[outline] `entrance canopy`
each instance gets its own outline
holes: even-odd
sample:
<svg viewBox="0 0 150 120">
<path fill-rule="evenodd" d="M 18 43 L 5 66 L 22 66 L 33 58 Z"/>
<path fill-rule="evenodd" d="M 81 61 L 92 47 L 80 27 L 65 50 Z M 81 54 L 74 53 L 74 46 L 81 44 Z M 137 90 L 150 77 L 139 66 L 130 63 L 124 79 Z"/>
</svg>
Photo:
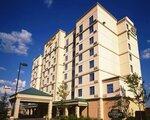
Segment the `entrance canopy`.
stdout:
<svg viewBox="0 0 150 120">
<path fill-rule="evenodd" d="M 11 103 L 15 103 L 14 107 L 12 108 L 14 108 L 13 113 L 14 113 L 13 116 L 14 118 L 18 118 L 19 111 L 19 107 L 21 102 L 24 103 L 24 102 L 29 103 L 47 103 L 48 105 L 48 110 L 47 114 L 48 112 L 48 117 L 51 118 L 52 104 L 52 96 L 46 93 L 41 91 L 34 88 L 31 88 L 24 90 L 15 94 L 11 96 L 10 97 L 10 101 Z"/>
</svg>

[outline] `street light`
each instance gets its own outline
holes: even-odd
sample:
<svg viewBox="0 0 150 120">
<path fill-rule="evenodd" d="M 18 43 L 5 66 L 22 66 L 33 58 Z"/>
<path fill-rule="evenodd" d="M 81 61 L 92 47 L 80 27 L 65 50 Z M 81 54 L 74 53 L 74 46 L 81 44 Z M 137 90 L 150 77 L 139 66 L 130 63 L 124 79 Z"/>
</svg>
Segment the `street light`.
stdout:
<svg viewBox="0 0 150 120">
<path fill-rule="evenodd" d="M 21 66 L 26 66 L 24 67 L 29 66 L 25 63 L 21 63 L 20 62 L 19 67 L 18 73 L 16 86 L 15 95 L 17 93 L 18 89 L 18 84 L 20 76 Z"/>
</svg>

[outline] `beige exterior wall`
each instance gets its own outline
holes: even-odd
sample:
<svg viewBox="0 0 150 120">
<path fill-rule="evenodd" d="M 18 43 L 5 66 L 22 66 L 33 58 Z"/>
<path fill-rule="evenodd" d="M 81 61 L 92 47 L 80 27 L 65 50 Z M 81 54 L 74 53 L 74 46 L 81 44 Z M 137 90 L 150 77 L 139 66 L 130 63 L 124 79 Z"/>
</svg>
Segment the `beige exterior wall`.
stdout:
<svg viewBox="0 0 150 120">
<path fill-rule="evenodd" d="M 42 55 L 39 56 L 33 60 L 32 70 L 31 79 L 30 86 L 39 90 L 40 89 L 40 85 L 42 70 Z"/>
<path fill-rule="evenodd" d="M 114 102 L 111 98 L 114 98 L 115 96 L 122 95 L 120 90 L 121 86 L 125 89 L 128 96 L 132 94 L 127 91 L 128 90 L 127 86 L 123 83 L 125 76 L 135 72 L 141 75 L 140 60 L 139 55 L 137 35 L 133 32 L 134 27 L 134 23 L 127 17 L 126 17 L 119 21 L 115 18 L 104 8 L 101 5 L 97 4 L 89 11 L 83 16 L 79 19 L 75 25 L 75 29 L 73 29 L 70 33 L 66 35 L 64 31 L 61 30 L 54 35 L 49 42 L 45 44 L 44 48 L 44 52 L 42 64 L 42 74 L 40 82 L 40 89 L 48 93 L 53 94 L 53 100 L 55 101 L 59 100 L 57 93 L 57 89 L 63 80 L 68 86 L 69 96 L 68 94 L 67 99 L 80 98 L 91 100 L 90 106 L 99 106 L 95 109 L 99 109 L 99 117 L 105 120 L 109 118 L 104 114 L 108 113 L 108 107 L 110 107 L 112 102 Z M 113 84 L 113 93 L 108 93 L 108 84 Z M 94 66 L 90 69 L 90 61 L 94 60 Z M 94 72 L 94 79 L 90 81 L 90 74 Z M 89 25 L 89 20 L 92 15 L 93 17 L 93 23 Z M 94 87 L 94 92 L 92 95 L 89 87 Z M 110 99 L 109 105 L 106 105 L 105 99 Z M 93 49 L 95 54 L 90 55 L 90 50 Z M 83 65 L 82 66 L 82 72 L 79 71 L 79 66 Z M 94 37 L 93 38 L 93 43 L 90 43 L 90 38 Z M 79 31 L 81 24 L 83 27 L 82 31 Z M 80 84 L 78 79 L 82 77 L 82 81 Z M 79 61 L 79 56 L 83 55 L 82 56 L 82 60 Z M 82 90 L 82 93 L 79 97 L 79 90 Z M 88 112 L 93 116 L 98 113 L 92 113 Z M 82 50 L 79 50 L 79 45 L 80 47 L 82 43 Z M 99 99 L 98 102 L 95 103 L 94 99 Z M 89 111 L 92 111 L 93 107 L 89 107 Z M 90 34 L 90 30 L 93 25 L 93 30 Z M 79 39 L 82 33 L 82 38 L 80 41 Z M 132 64 L 133 71 L 131 71 L 131 66 Z M 84 109 L 83 113 L 86 111 Z"/>
</svg>

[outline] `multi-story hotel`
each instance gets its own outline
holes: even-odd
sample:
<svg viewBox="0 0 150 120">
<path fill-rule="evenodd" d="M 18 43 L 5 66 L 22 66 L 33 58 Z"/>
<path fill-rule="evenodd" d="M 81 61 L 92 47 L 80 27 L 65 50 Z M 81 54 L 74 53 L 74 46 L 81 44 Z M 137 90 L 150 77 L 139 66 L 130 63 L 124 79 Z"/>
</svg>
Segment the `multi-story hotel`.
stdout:
<svg viewBox="0 0 150 120">
<path fill-rule="evenodd" d="M 71 32 L 67 34 L 62 30 L 60 30 L 51 37 L 44 47 L 44 54 L 33 61 L 33 69 L 32 73 L 31 86 L 50 94 L 53 95 L 53 109 L 55 109 L 57 101 L 61 100 L 60 99 L 57 93 L 59 85 L 63 82 L 67 83 L 68 87 L 69 95 L 67 96 L 68 110 L 68 115 L 73 109 L 77 112 L 77 116 L 88 116 L 92 118 L 100 118 L 106 120 L 108 120 L 108 114 L 117 97 L 122 95 L 121 88 L 123 87 L 126 91 L 126 95 L 132 95 L 127 90 L 127 88 L 123 82 L 125 77 L 126 76 L 135 72 L 141 76 L 141 72 L 139 55 L 138 44 L 136 29 L 133 23 L 127 16 L 120 20 L 118 20 L 102 6 L 98 3 L 93 7 L 76 22 L 75 27 Z M 130 109 L 131 111 L 135 111 L 138 108 L 132 103 Z M 83 99 L 85 100 L 87 104 L 84 104 Z"/>
</svg>

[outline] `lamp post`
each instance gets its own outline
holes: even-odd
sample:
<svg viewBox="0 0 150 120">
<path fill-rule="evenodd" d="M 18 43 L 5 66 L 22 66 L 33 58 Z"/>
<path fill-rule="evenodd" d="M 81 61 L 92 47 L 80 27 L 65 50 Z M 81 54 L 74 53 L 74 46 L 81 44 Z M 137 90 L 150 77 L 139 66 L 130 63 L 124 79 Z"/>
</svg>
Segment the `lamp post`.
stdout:
<svg viewBox="0 0 150 120">
<path fill-rule="evenodd" d="M 27 66 L 27 64 L 25 63 L 21 63 L 20 62 L 19 67 L 18 73 L 16 86 L 15 95 L 17 93 L 18 89 L 18 84 L 20 76 L 21 66 Z"/>
</svg>

